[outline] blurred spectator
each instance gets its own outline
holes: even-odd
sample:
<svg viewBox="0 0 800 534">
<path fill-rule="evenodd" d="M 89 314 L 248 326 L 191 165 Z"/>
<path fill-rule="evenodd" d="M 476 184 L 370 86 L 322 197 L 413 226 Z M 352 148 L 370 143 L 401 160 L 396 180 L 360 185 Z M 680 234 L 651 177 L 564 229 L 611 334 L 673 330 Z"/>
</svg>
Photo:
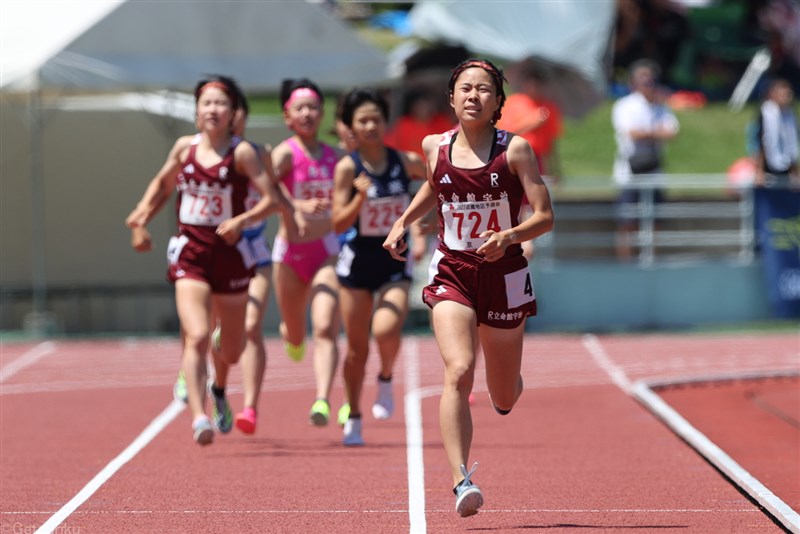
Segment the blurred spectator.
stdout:
<svg viewBox="0 0 800 534">
<path fill-rule="evenodd" d="M 665 75 L 666 81 L 671 82 L 668 76 L 677 59 L 682 44 L 689 34 L 689 27 L 686 15 L 686 7 L 679 2 L 672 0 L 617 0 L 613 65 L 617 72 L 627 71 L 633 62 L 643 57 L 652 59 Z"/>
<path fill-rule="evenodd" d="M 769 0 L 762 5 L 757 14 L 760 27 L 767 35 L 766 39 L 771 53 L 771 62 L 770 71 L 773 76 L 786 79 L 793 87 L 794 91 L 800 91 L 800 2 L 789 0 Z"/>
<path fill-rule="evenodd" d="M 800 142 L 798 140 L 798 124 L 793 108 L 793 91 L 790 84 L 785 79 L 776 79 L 770 84 L 765 101 L 761 105 L 757 122 L 757 138 L 756 169 L 755 186 L 788 186 L 791 181 L 797 181 L 800 177 L 798 173 L 798 155 Z"/>
<path fill-rule="evenodd" d="M 658 86 L 658 66 L 650 60 L 640 60 L 632 64 L 630 72 L 631 94 L 619 99 L 612 108 L 612 123 L 615 131 L 617 150 L 614 166 L 614 181 L 622 188 L 618 200 L 619 213 L 617 243 L 617 257 L 628 261 L 632 256 L 631 234 L 636 230 L 638 218 L 630 213 L 632 206 L 638 204 L 643 191 L 652 189 L 653 201 L 657 203 L 663 200 L 658 177 L 661 172 L 663 163 L 662 144 L 678 135 L 679 125 L 677 119 L 665 104 L 667 93 Z"/>
<path fill-rule="evenodd" d="M 551 182 L 557 182 L 560 176 L 560 167 L 557 155 L 556 144 L 562 133 L 562 114 L 556 103 L 544 97 L 542 90 L 546 80 L 541 70 L 533 63 L 520 69 L 517 80 L 512 79 L 512 88 L 515 92 L 508 97 L 503 107 L 503 114 L 495 127 L 518 134 L 529 142 L 538 160 L 540 173 L 549 177 Z"/>
<path fill-rule="evenodd" d="M 385 135 L 385 143 L 392 148 L 402 151 L 412 151 L 424 157 L 422 150 L 422 141 L 427 135 L 447 132 L 454 127 L 455 121 L 451 116 L 438 110 L 436 102 L 430 93 L 420 90 L 412 90 L 407 95 L 403 113 Z"/>
</svg>

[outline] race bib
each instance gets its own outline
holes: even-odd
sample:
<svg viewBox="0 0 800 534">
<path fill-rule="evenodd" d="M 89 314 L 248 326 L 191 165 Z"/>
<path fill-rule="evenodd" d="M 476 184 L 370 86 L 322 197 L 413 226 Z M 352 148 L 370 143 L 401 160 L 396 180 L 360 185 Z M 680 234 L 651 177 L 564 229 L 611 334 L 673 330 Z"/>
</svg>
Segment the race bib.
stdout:
<svg viewBox="0 0 800 534">
<path fill-rule="evenodd" d="M 188 185 L 182 192 L 179 220 L 182 224 L 205 226 L 215 226 L 232 217 L 232 210 L 231 189 L 227 187 L 210 187 L 205 184 Z"/>
<path fill-rule="evenodd" d="M 506 199 L 496 200 L 473 202 L 446 202 L 442 204 L 442 211 L 444 222 L 444 242 L 450 250 L 476 250 L 487 240 L 478 236 L 487 229 L 498 232 L 512 227 L 509 204 Z"/>
<path fill-rule="evenodd" d="M 294 188 L 294 195 L 296 199 L 306 200 L 317 199 L 321 199 L 330 200 L 332 197 L 333 181 L 329 180 L 315 180 L 304 182 L 296 182 Z M 305 218 L 326 218 L 330 217 L 330 210 L 325 213 L 304 213 Z"/>
<path fill-rule="evenodd" d="M 306 200 L 313 199 L 331 199 L 333 186 L 333 181 L 329 180 L 314 180 L 312 181 L 296 182 L 294 186 L 294 191 L 293 193 L 296 199 Z"/>
<path fill-rule="evenodd" d="M 507 303 L 507 308 L 510 310 L 521 306 L 535 300 L 535 296 L 533 286 L 529 269 L 526 267 L 518 271 L 510 273 L 505 275 L 505 280 Z"/>
<path fill-rule="evenodd" d="M 409 196 L 406 194 L 389 197 L 385 197 L 372 199 L 367 199 L 362 206 L 359 217 L 360 226 L 359 229 L 359 234 L 363 236 L 371 236 L 375 237 L 388 235 L 397 219 L 403 214 L 409 203 Z"/>
</svg>

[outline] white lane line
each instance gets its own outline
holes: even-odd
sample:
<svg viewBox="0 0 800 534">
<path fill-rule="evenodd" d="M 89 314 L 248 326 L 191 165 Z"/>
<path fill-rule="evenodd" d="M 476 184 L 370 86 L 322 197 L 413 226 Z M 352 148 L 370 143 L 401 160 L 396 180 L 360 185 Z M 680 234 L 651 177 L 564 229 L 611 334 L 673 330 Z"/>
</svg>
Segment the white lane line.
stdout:
<svg viewBox="0 0 800 534">
<path fill-rule="evenodd" d="M 21 356 L 0 369 L 0 383 L 2 383 L 15 374 L 25 368 L 35 363 L 43 357 L 54 352 L 56 348 L 56 344 L 51 341 L 45 341 L 33 347 Z"/>
<path fill-rule="evenodd" d="M 77 510 L 71 516 L 152 515 L 241 515 L 245 516 L 259 514 L 265 515 L 344 514 L 407 514 L 407 509 L 317 509 L 313 510 L 301 509 L 256 509 L 234 510 L 197 510 L 167 510 Z M 488 509 L 482 508 L 480 513 L 507 514 L 519 514 L 523 513 L 538 514 L 542 513 L 599 514 L 606 514 L 610 513 L 627 514 L 637 513 L 646 514 L 689 514 L 752 513 L 763 514 L 760 510 L 754 507 L 744 509 L 568 509 Z M 0 512 L 0 516 L 15 516 L 48 515 L 52 512 L 38 512 L 34 511 L 14 512 Z M 453 514 L 453 509 L 428 509 L 429 514 Z"/>
<path fill-rule="evenodd" d="M 174 399 L 144 430 L 132 443 L 107 465 L 85 486 L 79 492 L 36 531 L 37 534 L 54 532 L 62 522 L 66 520 L 75 510 L 87 500 L 124 465 L 133 458 L 186 408 L 185 404 Z"/>
<path fill-rule="evenodd" d="M 632 396 L 665 422 L 669 428 L 684 440 L 738 486 L 744 490 L 772 515 L 793 533 L 800 534 L 800 516 L 758 480 L 745 470 L 721 449 L 693 426 L 651 390 L 645 380 L 632 384 L 623 369 L 612 361 L 595 336 L 590 334 L 583 336 L 583 344 L 598 364 L 609 376 L 615 384 L 627 394 Z"/>
<path fill-rule="evenodd" d="M 610 358 L 595 336 L 590 334 L 582 336 L 583 344 L 597 364 L 601 369 L 605 371 L 614 383 L 627 394 L 630 394 L 632 385 L 623 369 L 614 363 Z"/>
<path fill-rule="evenodd" d="M 406 431 L 409 509 L 410 534 L 423 534 L 427 532 L 425 513 L 425 495 L 422 422 L 421 407 L 419 360 L 419 343 L 417 337 L 409 337 L 404 342 L 404 379 L 406 391 L 404 403 Z"/>
<path fill-rule="evenodd" d="M 792 509 L 769 489 L 736 462 L 726 453 L 693 426 L 654 392 L 646 382 L 640 381 L 633 386 L 632 394 L 652 412 L 664 421 L 669 427 L 737 485 L 744 490 L 791 532 L 800 534 L 800 515 Z"/>
</svg>

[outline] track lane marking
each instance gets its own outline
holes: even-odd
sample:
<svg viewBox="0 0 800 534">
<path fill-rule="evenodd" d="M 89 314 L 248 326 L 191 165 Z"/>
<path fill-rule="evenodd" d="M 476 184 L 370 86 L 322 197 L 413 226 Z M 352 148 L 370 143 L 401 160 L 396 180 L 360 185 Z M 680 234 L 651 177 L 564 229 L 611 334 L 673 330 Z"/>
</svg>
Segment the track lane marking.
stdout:
<svg viewBox="0 0 800 534">
<path fill-rule="evenodd" d="M 56 351 L 56 344 L 51 341 L 46 341 L 36 345 L 21 356 L 3 367 L 0 371 L 0 384 L 23 369 L 32 365 L 45 356 L 46 356 Z"/>
<path fill-rule="evenodd" d="M 43 525 L 36 530 L 36 534 L 52 533 L 80 506 L 87 500 L 122 467 L 132 459 L 181 413 L 187 406 L 180 401 L 174 399 L 142 432 L 136 439 L 108 464 L 66 504 L 46 521 Z"/>
<path fill-rule="evenodd" d="M 423 534 L 427 532 L 425 513 L 425 489 L 424 476 L 423 437 L 421 403 L 422 397 L 420 388 L 419 355 L 419 340 L 414 336 L 404 343 L 404 379 L 406 391 L 404 398 L 404 405 L 406 432 L 407 469 L 408 473 L 408 509 L 410 529 L 410 534 Z"/>
</svg>

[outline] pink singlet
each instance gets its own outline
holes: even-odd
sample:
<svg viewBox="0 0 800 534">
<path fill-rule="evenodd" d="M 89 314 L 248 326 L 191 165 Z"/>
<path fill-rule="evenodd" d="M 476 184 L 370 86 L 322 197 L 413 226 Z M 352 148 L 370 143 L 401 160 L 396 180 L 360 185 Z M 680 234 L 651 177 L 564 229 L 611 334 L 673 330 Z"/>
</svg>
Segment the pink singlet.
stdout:
<svg viewBox="0 0 800 534">
<path fill-rule="evenodd" d="M 321 155 L 319 159 L 312 159 L 295 140 L 290 138 L 286 141 L 292 151 L 292 172 L 288 173 L 282 180 L 294 198 L 306 200 L 314 198 L 332 198 L 334 169 L 337 162 L 337 155 L 333 148 L 320 142 Z M 293 243 L 279 237 L 275 239 L 272 256 L 273 263 L 282 263 L 292 268 L 305 283 L 309 283 L 317 271 L 330 257 L 339 254 L 339 243 L 335 234 L 331 232 L 317 240 L 299 243 Z M 330 217 L 330 213 L 318 215 L 322 217 Z"/>
</svg>

